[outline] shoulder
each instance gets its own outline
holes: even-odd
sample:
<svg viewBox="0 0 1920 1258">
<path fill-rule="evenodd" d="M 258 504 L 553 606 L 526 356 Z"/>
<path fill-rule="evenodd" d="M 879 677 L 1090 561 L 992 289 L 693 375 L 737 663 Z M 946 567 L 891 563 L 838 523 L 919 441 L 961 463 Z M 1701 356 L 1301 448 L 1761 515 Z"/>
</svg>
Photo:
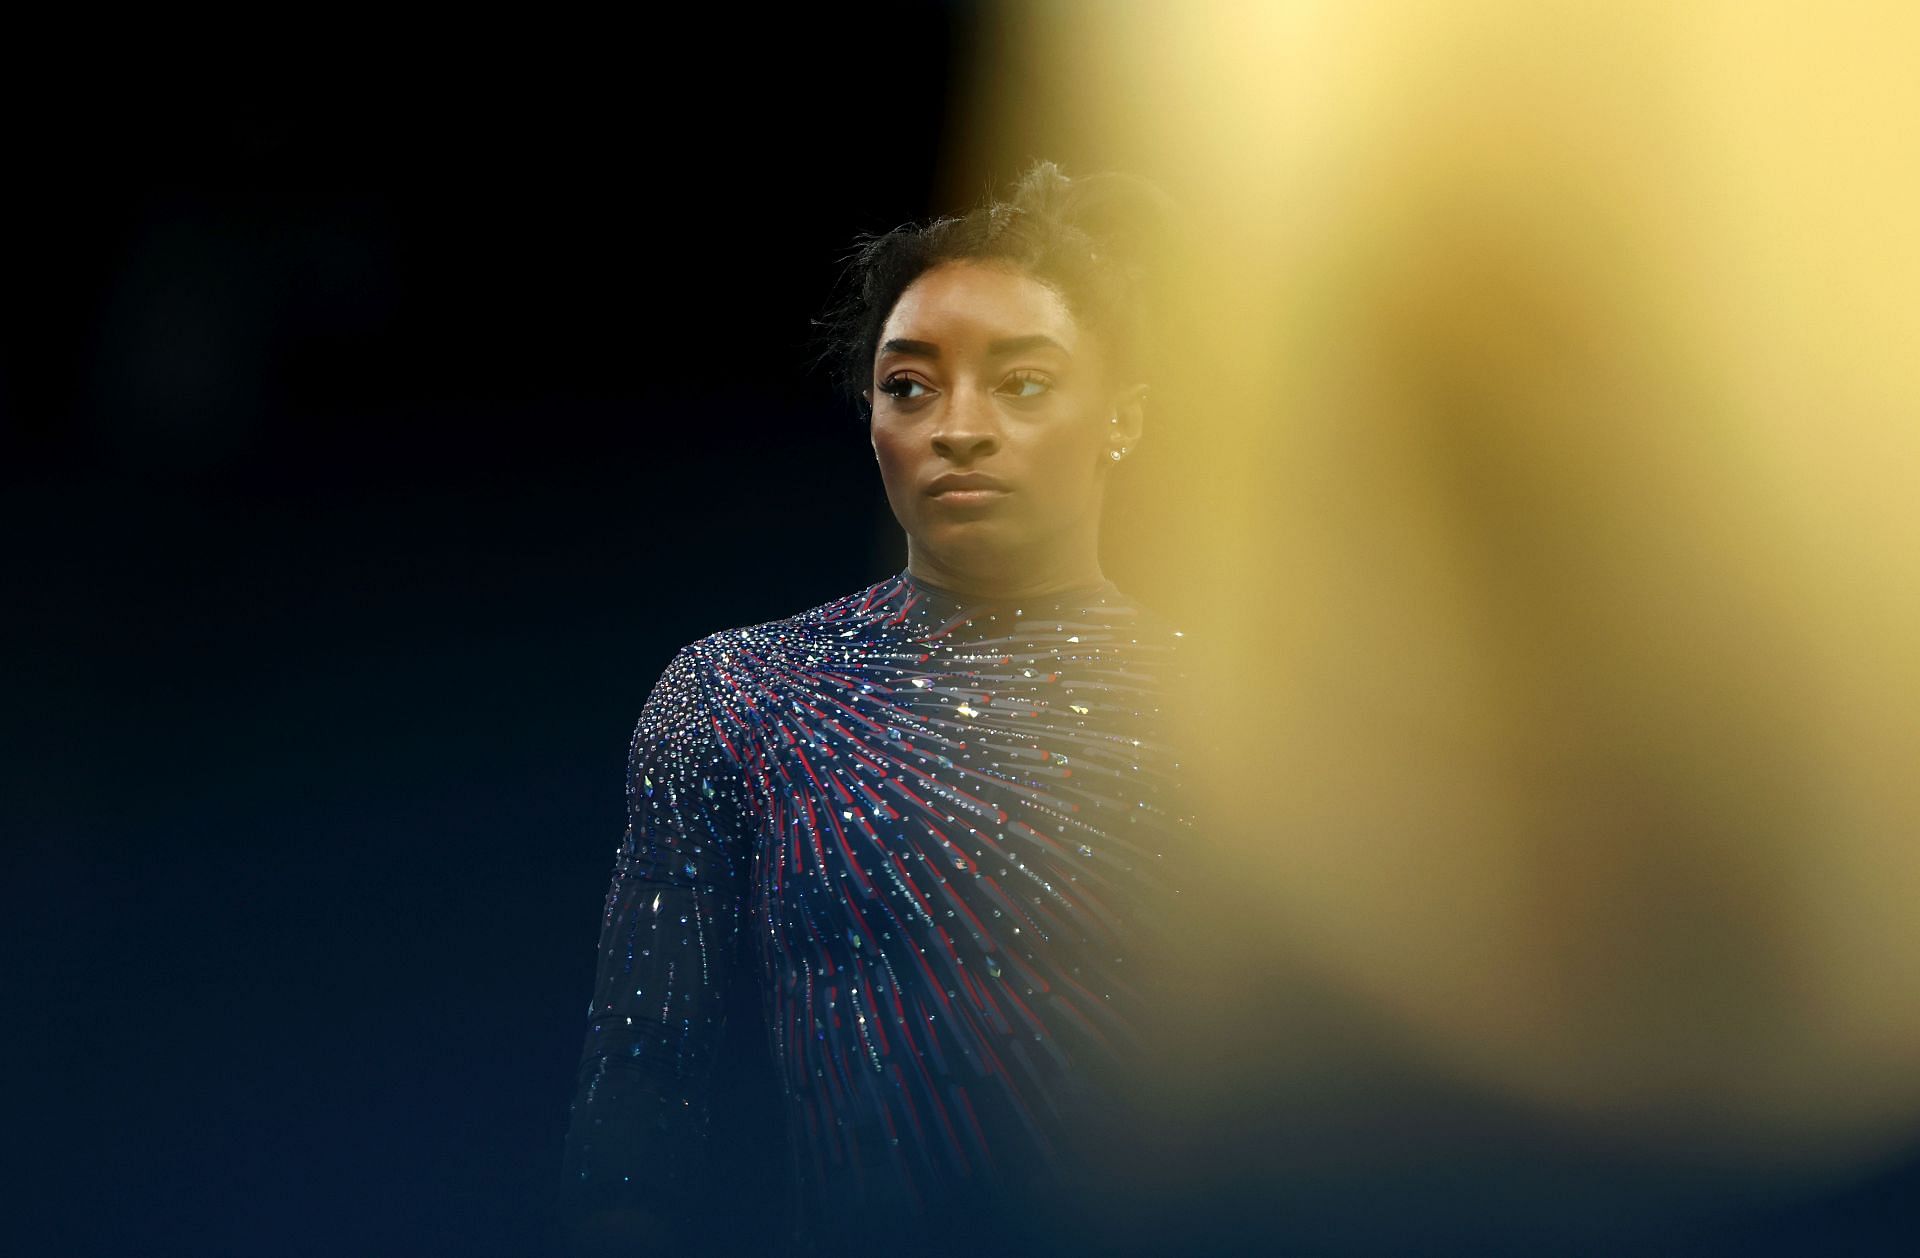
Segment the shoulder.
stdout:
<svg viewBox="0 0 1920 1258">
<path fill-rule="evenodd" d="M 1126 612 L 1124 623 L 1127 631 L 1138 643 L 1167 651 L 1177 651 L 1185 645 L 1187 636 L 1180 622 L 1162 612 L 1159 608 L 1128 597 L 1125 604 Z"/>
<path fill-rule="evenodd" d="M 831 600 L 776 619 L 718 629 L 677 647 L 657 676 L 649 706 L 670 704 L 680 712 L 709 710 L 717 696 L 736 687 L 742 677 L 777 665 L 784 643 L 808 639 L 819 625 L 846 613 L 845 608 L 857 604 L 860 594 Z"/>
<path fill-rule="evenodd" d="M 675 649 L 652 680 L 634 730 L 635 742 L 657 739 L 681 731 L 691 731 L 705 726 L 713 706 L 715 681 L 726 656 L 726 630 L 691 641 Z"/>
<path fill-rule="evenodd" d="M 731 670 L 751 669 L 756 661 L 764 661 L 777 654 L 783 643 L 808 640 L 821 630 L 870 610 L 880 599 L 891 582 L 883 580 L 858 590 L 839 595 L 778 618 L 716 630 L 678 649 L 668 670 L 710 677 Z"/>
<path fill-rule="evenodd" d="M 1170 618 L 1154 607 L 1134 602 L 1132 606 L 1132 623 L 1139 635 L 1160 640 L 1175 640 L 1183 636 L 1182 632 Z"/>
<path fill-rule="evenodd" d="M 1121 649 L 1131 667 L 1157 679 L 1158 685 L 1179 685 L 1191 677 L 1192 652 L 1196 649 L 1182 621 L 1169 616 L 1157 608 L 1129 600 L 1128 613 L 1116 630 L 1122 637 Z"/>
<path fill-rule="evenodd" d="M 853 614 L 870 594 L 865 590 L 832 599 L 776 619 L 718 629 L 677 647 L 656 676 L 631 734 L 634 748 L 719 745 L 731 751 L 733 743 L 754 723 L 754 695 L 760 688 L 755 679 L 782 672 L 790 663 L 789 653 L 817 641 L 821 626 Z"/>
<path fill-rule="evenodd" d="M 658 675 L 657 687 L 676 692 L 683 698 L 711 696 L 714 685 L 761 668 L 778 667 L 784 645 L 813 643 L 822 631 L 838 628 L 875 608 L 895 583 L 890 579 L 883 579 L 862 588 L 836 596 L 776 618 L 718 629 L 678 647 Z"/>
<path fill-rule="evenodd" d="M 630 785 L 644 768 L 670 777 L 676 772 L 707 772 L 719 755 L 720 744 L 715 733 L 715 714 L 720 710 L 715 682 L 720 634 L 712 634 L 677 648 L 653 681 L 630 732 L 628 749 Z"/>
</svg>

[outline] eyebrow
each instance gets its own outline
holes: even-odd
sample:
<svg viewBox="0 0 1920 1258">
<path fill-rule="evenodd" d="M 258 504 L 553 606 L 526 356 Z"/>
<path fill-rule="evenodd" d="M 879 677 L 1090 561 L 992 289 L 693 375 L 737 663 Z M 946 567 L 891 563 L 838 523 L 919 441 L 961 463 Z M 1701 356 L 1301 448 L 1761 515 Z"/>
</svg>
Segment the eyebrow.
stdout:
<svg viewBox="0 0 1920 1258">
<path fill-rule="evenodd" d="M 1070 358 L 1071 354 L 1063 345 L 1045 334 L 1031 334 L 991 341 L 987 347 L 988 353 L 995 356 L 1013 354 L 1040 348 L 1051 348 Z M 896 338 L 886 341 L 881 347 L 882 352 L 893 352 L 938 359 L 939 347 L 933 342 Z"/>
</svg>

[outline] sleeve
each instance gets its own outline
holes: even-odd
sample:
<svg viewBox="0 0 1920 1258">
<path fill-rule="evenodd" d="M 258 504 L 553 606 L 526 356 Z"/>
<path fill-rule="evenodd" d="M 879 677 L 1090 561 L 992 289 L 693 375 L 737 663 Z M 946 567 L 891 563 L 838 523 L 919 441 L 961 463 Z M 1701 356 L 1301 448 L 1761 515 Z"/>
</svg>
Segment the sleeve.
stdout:
<svg viewBox="0 0 1920 1258">
<path fill-rule="evenodd" d="M 729 980 L 738 963 L 745 874 L 747 799 L 742 772 L 715 727 L 700 651 L 684 646 L 663 671 L 641 711 L 628 752 L 625 825 L 604 904 L 588 1026 L 577 1075 L 564 1156 L 565 1210 L 571 1224 L 617 1216 L 647 1230 L 688 1227 L 709 1204 L 700 1196 L 712 1186 L 708 1135 L 713 1067 L 724 1026 Z"/>
</svg>

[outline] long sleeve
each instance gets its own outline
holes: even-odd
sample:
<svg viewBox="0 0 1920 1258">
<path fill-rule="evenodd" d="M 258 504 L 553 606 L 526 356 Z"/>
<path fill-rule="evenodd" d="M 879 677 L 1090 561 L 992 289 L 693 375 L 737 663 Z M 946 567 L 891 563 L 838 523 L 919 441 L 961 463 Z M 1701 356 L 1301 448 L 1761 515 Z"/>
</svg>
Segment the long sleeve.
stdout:
<svg viewBox="0 0 1920 1258">
<path fill-rule="evenodd" d="M 566 1144 L 565 1174 L 570 1210 L 578 1216 L 623 1210 L 670 1227 L 710 1207 L 709 1100 L 739 948 L 748 847 L 744 779 L 715 728 L 708 686 L 712 675 L 695 646 L 676 653 L 645 702 L 628 751 L 626 821 L 604 905 L 594 986 Z"/>
</svg>

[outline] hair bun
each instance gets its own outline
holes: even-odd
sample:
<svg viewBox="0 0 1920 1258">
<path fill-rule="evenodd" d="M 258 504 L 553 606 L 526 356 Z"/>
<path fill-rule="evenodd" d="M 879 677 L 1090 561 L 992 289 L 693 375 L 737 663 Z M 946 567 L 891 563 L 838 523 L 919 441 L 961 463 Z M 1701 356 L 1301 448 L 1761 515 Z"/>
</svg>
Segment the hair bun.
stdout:
<svg viewBox="0 0 1920 1258">
<path fill-rule="evenodd" d="M 1014 228 L 1022 215 L 1032 214 L 1085 235 L 1093 259 L 1117 263 L 1137 280 L 1158 269 L 1160 254 L 1169 246 L 1178 218 L 1177 203 L 1154 183 L 1130 173 L 1111 171 L 1071 177 L 1054 160 L 1036 159 L 1018 176 L 1004 201 L 995 206 L 1004 213 L 998 229 Z"/>
</svg>

